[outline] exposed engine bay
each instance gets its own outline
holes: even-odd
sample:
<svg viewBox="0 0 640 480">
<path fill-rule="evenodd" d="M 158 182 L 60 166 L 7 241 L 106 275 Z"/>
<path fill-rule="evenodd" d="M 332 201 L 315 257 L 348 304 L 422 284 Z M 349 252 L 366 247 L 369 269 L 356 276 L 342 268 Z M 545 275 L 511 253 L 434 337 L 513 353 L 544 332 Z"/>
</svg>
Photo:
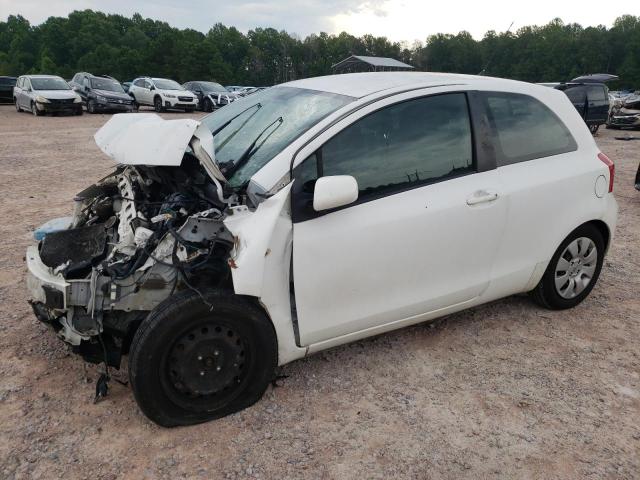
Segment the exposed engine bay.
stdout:
<svg viewBox="0 0 640 480">
<path fill-rule="evenodd" d="M 232 285 L 228 261 L 234 238 L 221 221 L 234 209 L 229 207 L 238 201 L 233 194 L 221 201 L 218 192 L 219 187 L 207 174 L 194 156 L 186 153 L 180 166 L 119 166 L 115 172 L 76 195 L 71 228 L 48 233 L 38 245 L 39 260 L 71 287 L 64 291 L 44 285 L 42 298 L 32 300 L 32 306 L 39 319 L 52 325 L 61 337 L 88 361 L 102 362 L 106 354 L 109 365 L 119 367 L 121 354 L 126 353 L 131 336 L 146 313 L 177 291 L 189 288 L 197 291 L 201 288 Z"/>
</svg>

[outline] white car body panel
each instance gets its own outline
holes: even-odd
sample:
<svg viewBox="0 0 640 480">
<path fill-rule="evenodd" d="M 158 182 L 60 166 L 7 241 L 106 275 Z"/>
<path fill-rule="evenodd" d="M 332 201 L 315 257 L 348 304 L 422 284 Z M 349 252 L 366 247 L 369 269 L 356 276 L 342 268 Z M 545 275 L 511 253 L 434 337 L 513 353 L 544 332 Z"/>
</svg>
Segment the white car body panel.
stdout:
<svg viewBox="0 0 640 480">
<path fill-rule="evenodd" d="M 396 73 L 380 75 L 380 82 L 392 88 L 386 89 L 378 82 L 363 84 L 361 74 L 347 75 L 348 79 L 332 77 L 301 80 L 288 85 L 363 97 L 331 115 L 304 134 L 255 174 L 251 181 L 266 191 L 275 192 L 287 183 L 289 171 L 339 131 L 370 112 L 405 99 L 443 92 L 478 90 L 523 93 L 534 97 L 551 108 L 570 129 L 578 145 L 578 151 L 501 167 L 489 172 L 446 181 L 359 205 L 295 225 L 293 262 L 300 345 L 308 347 L 309 353 L 430 319 L 531 289 L 539 282 L 554 251 L 570 231 L 586 221 L 602 219 L 613 235 L 617 207 L 612 194 L 599 198 L 593 193 L 598 175 L 609 176 L 608 168 L 597 158 L 598 149 L 583 121 L 562 92 L 535 85 L 507 80 L 442 74 Z M 425 202 L 446 211 L 445 199 L 462 201 L 479 189 L 495 190 L 499 199 L 490 206 L 481 205 L 483 215 L 495 208 L 493 221 L 470 218 L 451 226 L 444 212 L 433 232 L 445 232 L 447 240 L 460 249 L 454 233 L 473 232 L 474 240 L 494 242 L 495 251 L 485 244 L 478 256 L 489 255 L 491 264 L 486 279 L 470 279 L 469 285 L 458 285 L 447 294 L 444 287 L 420 298 L 417 287 L 413 292 L 380 284 L 371 268 L 402 281 L 408 276 L 407 285 L 423 282 L 408 256 L 396 265 L 392 260 L 418 245 L 394 247 L 394 242 L 409 241 L 414 237 L 428 240 L 428 227 L 407 222 L 408 230 L 389 227 L 386 232 L 377 220 L 404 216 L 410 203 L 400 200 L 434 192 L 434 196 Z M 423 268 L 431 265 L 436 276 L 446 274 L 447 262 L 425 256 L 411 259 Z M 299 286 L 322 276 L 327 289 Z M 558 198 L 568 207 L 556 217 L 549 218 L 548 212 L 554 211 Z M 390 255 L 380 263 L 375 255 L 383 245 Z M 388 297 L 402 297 L 391 316 Z M 570 192 L 582 191 L 583 204 L 577 205 Z M 426 77 L 431 85 L 420 85 L 416 77 Z M 495 254 L 504 248 L 509 261 Z M 465 187 L 464 194 L 453 187 L 456 182 Z M 401 77 L 401 81 L 384 82 L 392 76 Z M 312 229 L 310 224 L 319 221 L 322 228 Z M 432 244 L 425 251 L 440 251 Z M 482 175 L 492 177 L 490 182 L 482 181 Z M 332 216 L 344 221 L 331 221 Z M 430 288 L 439 288 L 436 281 Z M 375 294 L 371 289 L 380 288 Z"/>
</svg>

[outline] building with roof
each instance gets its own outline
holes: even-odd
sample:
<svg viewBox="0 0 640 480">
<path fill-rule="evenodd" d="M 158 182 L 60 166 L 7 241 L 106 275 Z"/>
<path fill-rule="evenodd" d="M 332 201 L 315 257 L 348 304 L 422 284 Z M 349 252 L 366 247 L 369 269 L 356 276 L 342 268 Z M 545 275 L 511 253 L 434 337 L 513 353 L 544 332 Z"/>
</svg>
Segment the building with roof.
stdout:
<svg viewBox="0 0 640 480">
<path fill-rule="evenodd" d="M 414 70 L 413 66 L 404 63 L 392 58 L 352 55 L 333 65 L 332 66 L 333 74 L 361 72 L 399 71 Z"/>
</svg>

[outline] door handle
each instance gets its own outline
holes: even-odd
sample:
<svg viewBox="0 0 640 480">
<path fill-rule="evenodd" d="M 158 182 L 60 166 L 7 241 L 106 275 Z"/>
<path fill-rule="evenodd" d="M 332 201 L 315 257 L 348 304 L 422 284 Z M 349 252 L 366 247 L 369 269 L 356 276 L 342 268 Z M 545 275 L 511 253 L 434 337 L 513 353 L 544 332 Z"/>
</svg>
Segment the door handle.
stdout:
<svg viewBox="0 0 640 480">
<path fill-rule="evenodd" d="M 467 205 L 471 206 L 483 203 L 486 203 L 494 201 L 498 198 L 498 194 L 496 192 L 492 192 L 484 190 L 475 191 L 474 194 L 466 200 Z"/>
</svg>

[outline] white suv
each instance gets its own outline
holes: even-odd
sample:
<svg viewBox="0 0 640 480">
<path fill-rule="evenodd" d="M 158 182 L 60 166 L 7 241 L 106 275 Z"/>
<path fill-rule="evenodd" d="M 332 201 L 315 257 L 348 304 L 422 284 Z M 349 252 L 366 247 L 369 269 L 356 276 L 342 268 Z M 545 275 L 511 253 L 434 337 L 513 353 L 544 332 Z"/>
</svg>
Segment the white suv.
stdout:
<svg viewBox="0 0 640 480">
<path fill-rule="evenodd" d="M 164 427 L 198 423 L 242 409 L 258 400 L 274 377 L 274 368 L 324 349 L 438 317 L 518 293 L 529 292 L 543 306 L 554 309 L 570 308 L 584 300 L 596 283 L 615 230 L 617 207 L 613 194 L 614 166 L 596 145 L 585 123 L 563 92 L 525 83 L 492 78 L 442 74 L 386 72 L 341 75 L 307 79 L 276 86 L 239 100 L 200 120 L 164 120 L 154 114 L 115 115 L 95 136 L 99 148 L 121 165 L 115 172 L 76 196 L 75 217 L 49 224 L 35 233 L 45 239 L 27 250 L 28 284 L 34 312 L 87 360 L 120 367 L 121 356 L 128 353 L 131 387 L 142 412 Z"/>
<path fill-rule="evenodd" d="M 162 112 L 168 109 L 180 109 L 188 112 L 192 112 L 196 109 L 198 102 L 197 97 L 173 80 L 160 78 L 141 77 L 134 80 L 129 89 L 129 95 L 133 97 L 138 107 L 141 105 L 153 106 L 156 112 Z"/>
</svg>

